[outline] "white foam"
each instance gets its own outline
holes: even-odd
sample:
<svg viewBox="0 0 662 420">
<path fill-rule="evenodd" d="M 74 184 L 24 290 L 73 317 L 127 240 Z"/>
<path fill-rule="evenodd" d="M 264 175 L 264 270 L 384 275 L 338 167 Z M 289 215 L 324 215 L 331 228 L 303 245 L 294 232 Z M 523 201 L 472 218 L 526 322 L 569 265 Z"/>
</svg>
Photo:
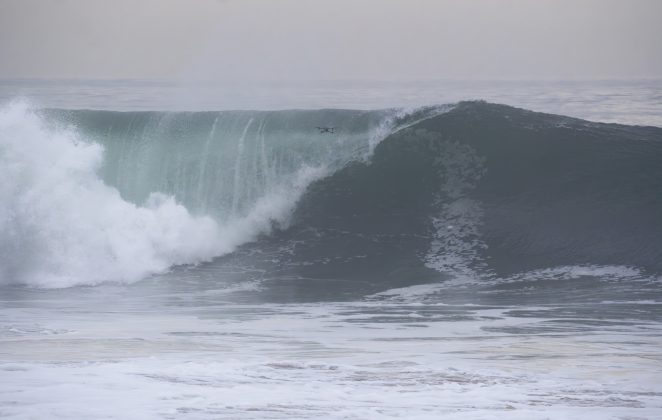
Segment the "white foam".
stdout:
<svg viewBox="0 0 662 420">
<path fill-rule="evenodd" d="M 83 300 L 58 302 L 76 311 L 54 311 L 54 306 L 23 313 L 11 307 L 0 312 L 26 331 L 21 341 L 13 337 L 4 339 L 0 368 L 0 410 L 7 418 L 74 418 L 295 419 L 308 418 L 331 419 L 448 419 L 552 419 L 659 418 L 661 410 L 659 347 L 661 343 L 659 324 L 644 320 L 645 331 L 633 326 L 617 333 L 597 327 L 592 333 L 534 334 L 511 334 L 503 328 L 541 324 L 552 319 L 508 316 L 505 308 L 465 308 L 462 318 L 454 320 L 459 307 L 404 306 L 400 303 L 341 303 L 235 306 L 219 317 L 216 308 L 198 308 L 193 315 L 178 307 L 150 306 L 148 311 L 108 313 Z M 76 333 L 43 334 L 46 329 Z M 35 315 L 43 320 L 43 325 L 33 326 Z"/>
<path fill-rule="evenodd" d="M 238 246 L 271 229 L 274 221 L 285 224 L 296 201 L 309 183 L 323 175 L 322 168 L 301 167 L 291 183 L 273 190 L 258 201 L 247 216 L 234 219 L 222 225 L 207 216 L 195 217 L 172 197 L 154 192 L 141 207 L 124 200 L 116 189 L 103 183 L 98 174 L 103 158 L 103 147 L 83 138 L 72 128 L 50 127 L 24 103 L 13 103 L 0 110 L 0 175 L 4 181 L 0 185 L 0 283 L 21 283 L 42 287 L 65 287 L 84 284 L 93 285 L 108 281 L 133 282 L 151 274 L 165 271 L 173 265 L 198 263 L 232 251 Z"/>
<path fill-rule="evenodd" d="M 419 301 L 426 297 L 432 297 L 439 294 L 448 289 L 460 289 L 472 287 L 484 287 L 512 283 L 525 282 L 573 280 L 583 277 L 596 277 L 602 282 L 620 282 L 659 283 L 662 279 L 653 275 L 648 275 L 635 267 L 611 265 L 584 265 L 560 266 L 522 272 L 506 277 L 500 277 L 492 275 L 485 276 L 466 268 L 465 261 L 460 258 L 453 261 L 454 255 L 450 254 L 444 261 L 448 261 L 448 272 L 451 277 L 443 282 L 417 285 L 386 290 L 369 296 L 371 298 L 411 301 Z M 618 303 L 640 303 L 645 301 L 630 301 L 624 302 L 618 301 Z M 602 303 L 610 303 L 609 300 Z M 651 303 L 655 301 L 646 301 Z"/>
<path fill-rule="evenodd" d="M 574 265 L 570 266 L 561 266 L 543 269 L 535 270 L 518 274 L 505 279 L 501 279 L 500 282 L 511 282 L 539 280 L 566 280 L 578 278 L 586 276 L 597 277 L 604 281 L 619 281 L 623 280 L 634 281 L 655 281 L 656 279 L 643 273 L 641 270 L 634 267 L 618 265 Z"/>
</svg>

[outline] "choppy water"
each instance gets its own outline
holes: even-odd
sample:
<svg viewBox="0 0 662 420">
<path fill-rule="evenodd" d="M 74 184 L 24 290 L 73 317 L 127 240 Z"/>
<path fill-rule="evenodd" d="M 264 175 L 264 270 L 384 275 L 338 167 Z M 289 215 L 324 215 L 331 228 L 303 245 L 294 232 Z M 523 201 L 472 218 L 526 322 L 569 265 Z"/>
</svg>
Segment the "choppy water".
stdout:
<svg viewBox="0 0 662 420">
<path fill-rule="evenodd" d="M 662 129 L 631 124 L 661 125 L 660 82 L 453 84 L 354 84 L 242 89 L 224 96 L 157 83 L 5 81 L 0 87 L 3 101 L 22 92 L 32 103 L 5 103 L 0 112 L 0 171 L 6 181 L 0 190 L 0 417 L 10 418 L 363 419 L 367 418 L 472 419 L 659 418 L 662 414 L 662 222 Z M 550 113 L 630 125 L 602 124 L 480 102 L 447 103 L 476 97 Z M 317 125 L 338 127 L 335 135 L 319 134 Z M 335 106 L 359 111 L 324 110 Z M 254 111 L 217 111 L 242 108 Z"/>
<path fill-rule="evenodd" d="M 84 417 L 107 418 L 320 418 L 341 419 L 408 417 L 421 418 L 656 418 L 662 409 L 662 393 L 659 388 L 662 338 L 659 294 L 652 300 L 621 302 L 522 304 L 517 293 L 497 304 L 445 304 L 439 300 L 373 296 L 360 301 L 275 304 L 234 302 L 231 291 L 242 286 L 203 290 L 178 284 L 174 291 L 157 281 L 149 285 L 59 291 L 19 291 L 3 303 L 0 401 L 3 415 L 12 418 Z"/>
</svg>

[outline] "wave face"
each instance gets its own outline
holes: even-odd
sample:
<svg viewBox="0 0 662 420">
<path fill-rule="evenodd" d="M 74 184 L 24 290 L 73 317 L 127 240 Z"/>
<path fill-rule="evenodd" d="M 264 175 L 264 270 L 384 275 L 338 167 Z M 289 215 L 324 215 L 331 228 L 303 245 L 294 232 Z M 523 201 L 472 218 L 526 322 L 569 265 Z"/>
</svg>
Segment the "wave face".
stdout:
<svg viewBox="0 0 662 420">
<path fill-rule="evenodd" d="M 300 279 L 293 293 L 306 293 L 308 279 L 349 279 L 363 286 L 366 293 L 419 283 L 455 278 L 464 283 L 495 280 L 509 284 L 526 278 L 546 278 L 552 272 L 572 273 L 577 278 L 621 272 L 629 279 L 634 269 L 662 273 L 662 129 L 593 123 L 565 117 L 536 113 L 499 105 L 474 102 L 460 104 L 452 110 L 392 134 L 377 146 L 370 162 L 355 162 L 310 186 L 299 205 L 291 228 L 279 237 L 293 244 L 286 256 L 289 277 Z"/>
<path fill-rule="evenodd" d="M 238 250 L 230 259 L 245 255 L 249 264 L 258 264 L 256 255 L 263 255 L 274 275 L 320 286 L 311 279 L 366 292 L 447 278 L 496 279 L 558 267 L 628 266 L 660 273 L 662 266 L 662 129 L 603 124 L 478 102 L 471 102 L 413 112 L 320 110 L 316 111 L 240 111 L 179 113 L 44 110 L 33 112 L 23 105 L 8 105 L 0 115 L 0 169 L 5 179 L 17 180 L 1 186 L 0 241 L 2 282 L 57 287 L 113 281 L 133 281 L 180 264 L 194 264 Z M 337 126 L 336 135 L 319 134 L 317 126 Z"/>
</svg>

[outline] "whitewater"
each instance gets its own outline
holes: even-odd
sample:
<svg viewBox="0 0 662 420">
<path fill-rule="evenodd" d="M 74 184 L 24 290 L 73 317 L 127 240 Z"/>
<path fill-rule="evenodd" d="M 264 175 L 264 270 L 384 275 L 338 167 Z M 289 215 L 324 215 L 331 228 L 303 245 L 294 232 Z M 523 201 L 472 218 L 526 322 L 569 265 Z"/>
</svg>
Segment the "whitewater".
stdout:
<svg viewBox="0 0 662 420">
<path fill-rule="evenodd" d="M 299 87 L 282 94 L 282 87 L 263 95 L 217 87 L 185 94 L 180 87 L 129 82 L 81 82 L 63 86 L 44 82 L 0 82 L 0 316 L 0 416 L 5 418 L 274 419 L 454 418 L 463 419 L 659 418 L 662 413 L 662 222 L 662 112 L 662 85 L 656 81 L 573 83 L 437 84 Z M 128 89 L 134 92 L 132 103 L 112 100 Z M 319 127 L 335 126 L 336 134 L 321 133 Z M 168 102 L 154 92 L 169 93 Z"/>
</svg>

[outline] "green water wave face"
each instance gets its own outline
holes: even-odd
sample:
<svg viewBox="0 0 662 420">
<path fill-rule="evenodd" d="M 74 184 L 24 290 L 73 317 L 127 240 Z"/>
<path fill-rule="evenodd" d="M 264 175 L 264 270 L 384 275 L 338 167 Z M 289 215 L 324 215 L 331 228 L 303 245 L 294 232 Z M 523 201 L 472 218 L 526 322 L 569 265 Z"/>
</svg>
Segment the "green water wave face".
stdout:
<svg viewBox="0 0 662 420">
<path fill-rule="evenodd" d="M 333 171 L 349 161 L 366 157 L 377 138 L 390 129 L 395 111 L 357 111 L 323 110 L 319 111 L 279 111 L 275 112 L 239 111 L 186 113 L 82 111 L 51 111 L 47 114 L 54 120 L 72 124 L 89 139 L 104 146 L 104 162 L 100 174 L 105 182 L 117 188 L 125 199 L 138 204 L 143 202 L 155 191 L 171 195 L 195 214 L 211 215 L 220 221 L 246 216 L 260 199 L 275 191 L 290 188 L 300 181 L 301 171 L 311 168 Z M 335 127 L 334 133 L 323 133 L 316 127 Z"/>
</svg>

